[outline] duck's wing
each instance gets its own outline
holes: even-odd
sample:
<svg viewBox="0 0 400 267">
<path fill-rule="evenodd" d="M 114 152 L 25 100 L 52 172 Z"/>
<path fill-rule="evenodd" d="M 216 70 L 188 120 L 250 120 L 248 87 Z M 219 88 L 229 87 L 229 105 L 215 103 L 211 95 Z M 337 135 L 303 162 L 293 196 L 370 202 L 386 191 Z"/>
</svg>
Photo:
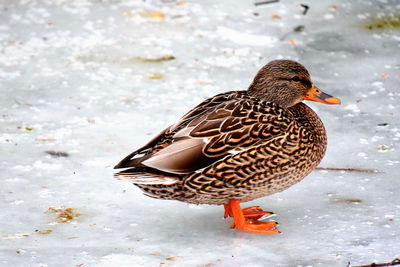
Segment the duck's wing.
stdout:
<svg viewBox="0 0 400 267">
<path fill-rule="evenodd" d="M 175 124 L 165 129 L 158 134 L 142 147 L 134 151 L 128 155 L 117 164 L 114 169 L 134 167 L 143 167 L 141 162 L 149 158 L 154 154 L 174 142 L 174 134 L 196 118 L 201 116 L 214 108 L 218 105 L 227 101 L 244 97 L 244 91 L 229 91 L 231 92 L 222 93 L 215 96 L 211 98 L 205 100 L 197 106 L 187 113 Z"/>
<path fill-rule="evenodd" d="M 232 95 L 223 95 L 224 100 L 204 110 L 196 109 L 190 112 L 183 117 L 178 124 L 171 126 L 167 131 L 171 135 L 167 145 L 153 153 L 149 153 L 140 158 L 136 159 L 135 164 L 152 168 L 166 173 L 183 174 L 187 174 L 198 170 L 210 165 L 229 154 L 235 154 L 259 143 L 268 141 L 270 139 L 285 134 L 292 121 L 292 114 L 272 103 L 263 102 L 246 95 L 234 94 Z"/>
</svg>

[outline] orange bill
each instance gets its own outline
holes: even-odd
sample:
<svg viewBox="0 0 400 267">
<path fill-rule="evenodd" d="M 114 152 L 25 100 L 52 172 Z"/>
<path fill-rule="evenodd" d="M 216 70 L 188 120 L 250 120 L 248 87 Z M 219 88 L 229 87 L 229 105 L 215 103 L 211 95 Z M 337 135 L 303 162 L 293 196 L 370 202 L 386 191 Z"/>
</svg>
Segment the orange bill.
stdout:
<svg viewBox="0 0 400 267">
<path fill-rule="evenodd" d="M 309 100 L 323 103 L 328 104 L 339 104 L 342 102 L 337 98 L 335 97 L 330 95 L 323 92 L 319 89 L 313 84 L 311 89 L 308 95 L 304 97 L 305 100 Z"/>
</svg>

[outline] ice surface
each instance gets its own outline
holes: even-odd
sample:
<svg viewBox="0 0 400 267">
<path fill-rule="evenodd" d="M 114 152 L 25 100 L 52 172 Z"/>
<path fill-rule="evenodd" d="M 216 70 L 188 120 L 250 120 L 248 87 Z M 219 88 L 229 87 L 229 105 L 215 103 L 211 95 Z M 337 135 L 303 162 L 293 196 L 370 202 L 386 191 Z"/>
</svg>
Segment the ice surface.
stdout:
<svg viewBox="0 0 400 267">
<path fill-rule="evenodd" d="M 373 20 L 400 15 L 400 4 L 397 0 L 305 1 L 311 9 L 303 16 L 302 1 L 285 1 L 256 7 L 252 1 L 135 1 L 1 0 L 0 5 L 0 176 L 0 265 L 5 266 L 343 266 L 387 262 L 400 255 L 400 114 L 400 28 L 368 29 Z M 296 59 L 308 68 L 317 87 L 343 100 L 341 107 L 309 103 L 321 117 L 327 129 L 329 146 L 321 167 L 377 169 L 383 173 L 369 173 L 317 170 L 300 183 L 281 193 L 247 203 L 275 212 L 282 235 L 256 235 L 228 229 L 232 221 L 223 219 L 223 208 L 219 206 L 194 206 L 174 201 L 161 201 L 145 197 L 135 186 L 112 178 L 112 168 L 118 161 L 205 98 L 233 89 L 246 89 L 258 69 L 269 61 L 278 58 Z M 74 209 L 76 215 L 62 222 L 56 209 Z"/>
</svg>

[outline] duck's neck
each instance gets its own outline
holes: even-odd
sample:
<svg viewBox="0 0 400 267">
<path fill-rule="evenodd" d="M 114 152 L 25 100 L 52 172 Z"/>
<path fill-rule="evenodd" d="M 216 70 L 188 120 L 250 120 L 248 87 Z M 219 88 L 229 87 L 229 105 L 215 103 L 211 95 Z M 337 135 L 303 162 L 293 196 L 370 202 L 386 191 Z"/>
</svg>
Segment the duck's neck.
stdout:
<svg viewBox="0 0 400 267">
<path fill-rule="evenodd" d="M 309 107 L 303 103 L 299 103 L 287 109 L 294 115 L 298 124 L 305 128 L 312 133 L 313 137 L 316 138 L 316 143 L 322 159 L 326 150 L 327 142 L 327 137 L 325 128 L 322 122 L 315 112 Z"/>
</svg>

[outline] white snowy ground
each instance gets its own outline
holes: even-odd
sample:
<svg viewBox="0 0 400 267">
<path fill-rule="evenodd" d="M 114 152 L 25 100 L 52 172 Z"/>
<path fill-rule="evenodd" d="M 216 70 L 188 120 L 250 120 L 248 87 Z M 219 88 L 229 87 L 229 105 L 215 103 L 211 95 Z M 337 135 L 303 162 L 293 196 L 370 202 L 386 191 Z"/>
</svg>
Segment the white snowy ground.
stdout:
<svg viewBox="0 0 400 267">
<path fill-rule="evenodd" d="M 343 266 L 387 262 L 400 255 L 400 114 L 400 28 L 366 29 L 373 19 L 400 15 L 400 3 L 395 0 L 283 1 L 256 7 L 252 1 L 137 1 L 1 0 L 0 8 L 0 266 Z M 310 102 L 327 127 L 329 146 L 321 167 L 377 169 L 383 173 L 340 172 L 316 170 L 302 182 L 281 193 L 247 203 L 275 211 L 281 235 L 256 235 L 229 229 L 231 219 L 223 220 L 223 208 L 219 206 L 196 206 L 174 201 L 162 201 L 145 197 L 135 186 L 114 179 L 112 167 L 121 159 L 201 101 L 220 92 L 236 89 L 246 89 L 258 69 L 269 61 L 278 58 L 296 59 L 308 68 L 316 85 L 342 100 L 342 105 L 336 107 Z M 77 215 L 71 220 L 60 223 L 63 208 L 65 215 Z M 66 152 L 68 157 L 50 155 L 45 151 Z M 158 62 L 147 62 L 158 58 L 175 59 Z M 302 3 L 311 7 L 305 16 Z"/>
</svg>

